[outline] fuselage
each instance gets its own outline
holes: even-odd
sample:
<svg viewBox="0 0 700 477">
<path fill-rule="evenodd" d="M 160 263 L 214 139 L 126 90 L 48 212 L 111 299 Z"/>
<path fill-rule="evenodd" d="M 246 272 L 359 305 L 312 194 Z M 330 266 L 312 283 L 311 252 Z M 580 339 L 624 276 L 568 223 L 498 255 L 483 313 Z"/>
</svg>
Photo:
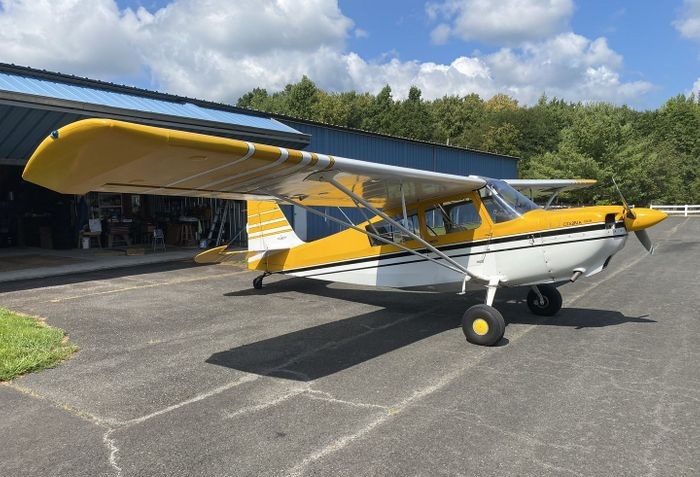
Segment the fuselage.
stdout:
<svg viewBox="0 0 700 477">
<path fill-rule="evenodd" d="M 624 218 L 625 210 L 620 206 L 602 206 L 556 210 L 533 209 L 511 217 L 500 216 L 501 211 L 476 191 L 465 196 L 444 200 L 439 204 L 431 202 L 416 204 L 404 215 L 402 211 L 393 211 L 394 215 L 424 240 L 462 265 L 477 276 L 498 278 L 502 286 L 513 286 L 561 282 L 580 275 L 589 276 L 604 270 L 613 255 L 624 247 L 627 237 Z M 352 229 L 289 249 L 267 254 L 263 260 L 249 262 L 249 268 L 301 277 L 355 284 L 403 288 L 430 287 L 462 283 L 465 275 L 428 260 L 424 256 L 442 260 L 422 244 L 391 227 L 378 217 L 357 226 L 378 236 L 391 237 L 391 241 L 422 254 L 418 256 L 395 245 L 383 243 L 359 231 Z"/>
</svg>

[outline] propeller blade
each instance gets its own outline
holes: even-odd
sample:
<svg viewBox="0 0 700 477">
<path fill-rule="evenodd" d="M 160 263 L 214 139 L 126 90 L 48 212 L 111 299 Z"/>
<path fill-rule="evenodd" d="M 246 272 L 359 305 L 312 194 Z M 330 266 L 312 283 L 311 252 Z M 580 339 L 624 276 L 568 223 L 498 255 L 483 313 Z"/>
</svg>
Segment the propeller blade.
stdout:
<svg viewBox="0 0 700 477">
<path fill-rule="evenodd" d="M 653 255 L 655 247 L 652 243 L 647 231 L 644 229 L 642 230 L 635 231 L 635 234 L 641 243 L 648 252 Z"/>
<path fill-rule="evenodd" d="M 621 199 L 626 214 L 629 218 L 634 219 L 636 218 L 636 215 L 629 206 L 625 198 L 615 180 L 613 176 L 612 181 Z"/>
</svg>

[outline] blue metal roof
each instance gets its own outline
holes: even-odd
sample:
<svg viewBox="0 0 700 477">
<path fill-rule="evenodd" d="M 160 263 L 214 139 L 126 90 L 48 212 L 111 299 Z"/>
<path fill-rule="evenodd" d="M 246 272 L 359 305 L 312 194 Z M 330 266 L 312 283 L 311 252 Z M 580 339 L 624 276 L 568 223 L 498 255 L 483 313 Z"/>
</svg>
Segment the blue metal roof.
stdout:
<svg viewBox="0 0 700 477">
<path fill-rule="evenodd" d="M 137 89 L 133 87 L 134 93 L 122 92 L 63 81 L 25 75 L 13 72 L 0 71 L 0 89 L 9 92 L 116 108 L 214 122 L 300 135 L 298 131 L 272 118 L 243 114 L 227 110 L 204 107 L 174 96 L 170 99 L 162 99 L 136 94 Z"/>
</svg>

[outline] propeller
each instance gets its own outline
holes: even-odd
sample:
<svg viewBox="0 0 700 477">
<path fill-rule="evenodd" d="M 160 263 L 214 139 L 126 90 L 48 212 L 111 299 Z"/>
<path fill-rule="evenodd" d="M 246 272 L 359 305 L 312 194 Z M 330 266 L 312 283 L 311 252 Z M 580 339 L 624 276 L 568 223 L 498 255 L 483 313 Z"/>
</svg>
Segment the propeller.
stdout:
<svg viewBox="0 0 700 477">
<path fill-rule="evenodd" d="M 627 202 L 613 176 L 612 181 L 620 197 L 624 207 L 626 216 L 631 219 L 635 219 L 637 217 L 636 216 Z"/>
<path fill-rule="evenodd" d="M 636 236 L 644 247 L 649 253 L 649 254 L 653 255 L 656 247 L 652 243 L 647 231 L 645 229 L 639 230 L 634 232 Z"/>
<path fill-rule="evenodd" d="M 638 218 L 638 216 L 629 205 L 626 200 L 614 178 L 612 178 L 613 183 L 621 199 L 623 205 L 625 216 L 625 226 L 628 231 L 633 231 L 640 242 L 648 252 L 652 255 L 654 254 L 655 248 L 646 230 L 647 227 L 665 218 L 665 214 L 661 217 L 654 217 L 654 218 L 646 216 L 651 215 L 644 209 L 640 209 L 642 216 Z M 652 212 L 657 212 L 658 215 L 658 211 L 649 211 Z"/>
</svg>

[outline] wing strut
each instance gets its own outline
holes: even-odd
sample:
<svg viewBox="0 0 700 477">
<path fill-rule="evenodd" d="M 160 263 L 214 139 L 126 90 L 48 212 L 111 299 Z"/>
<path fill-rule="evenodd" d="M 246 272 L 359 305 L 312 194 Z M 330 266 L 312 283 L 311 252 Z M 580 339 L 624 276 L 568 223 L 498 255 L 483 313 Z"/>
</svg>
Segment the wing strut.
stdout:
<svg viewBox="0 0 700 477">
<path fill-rule="evenodd" d="M 559 194 L 560 190 L 556 190 L 549 199 L 544 207 L 545 211 L 546 210 L 550 209 L 553 202 Z"/>
<path fill-rule="evenodd" d="M 418 251 L 405 246 L 401 243 L 395 242 L 383 236 L 373 233 L 354 225 L 349 222 L 345 222 L 335 217 L 305 205 L 289 198 L 268 191 L 264 191 L 265 194 L 292 205 L 298 206 L 314 214 L 334 222 L 362 233 L 379 241 L 386 244 L 395 246 L 405 251 L 429 261 L 433 262 L 450 270 L 459 274 L 464 274 L 463 267 L 456 268 L 447 263 L 421 253 Z"/>
<path fill-rule="evenodd" d="M 458 269 L 460 273 L 468 277 L 481 281 L 488 282 L 489 280 L 479 276 L 470 271 L 465 267 L 401 224 L 387 215 L 382 211 L 373 206 L 367 201 L 350 190 L 338 182 L 334 178 L 320 179 L 325 180 L 356 202 L 360 203 L 369 210 L 382 218 L 412 238 L 420 243 L 426 248 L 453 266 L 447 267 L 447 264 L 441 263 L 442 265 L 454 270 L 454 268 Z M 415 255 L 419 253 L 414 251 Z"/>
</svg>

